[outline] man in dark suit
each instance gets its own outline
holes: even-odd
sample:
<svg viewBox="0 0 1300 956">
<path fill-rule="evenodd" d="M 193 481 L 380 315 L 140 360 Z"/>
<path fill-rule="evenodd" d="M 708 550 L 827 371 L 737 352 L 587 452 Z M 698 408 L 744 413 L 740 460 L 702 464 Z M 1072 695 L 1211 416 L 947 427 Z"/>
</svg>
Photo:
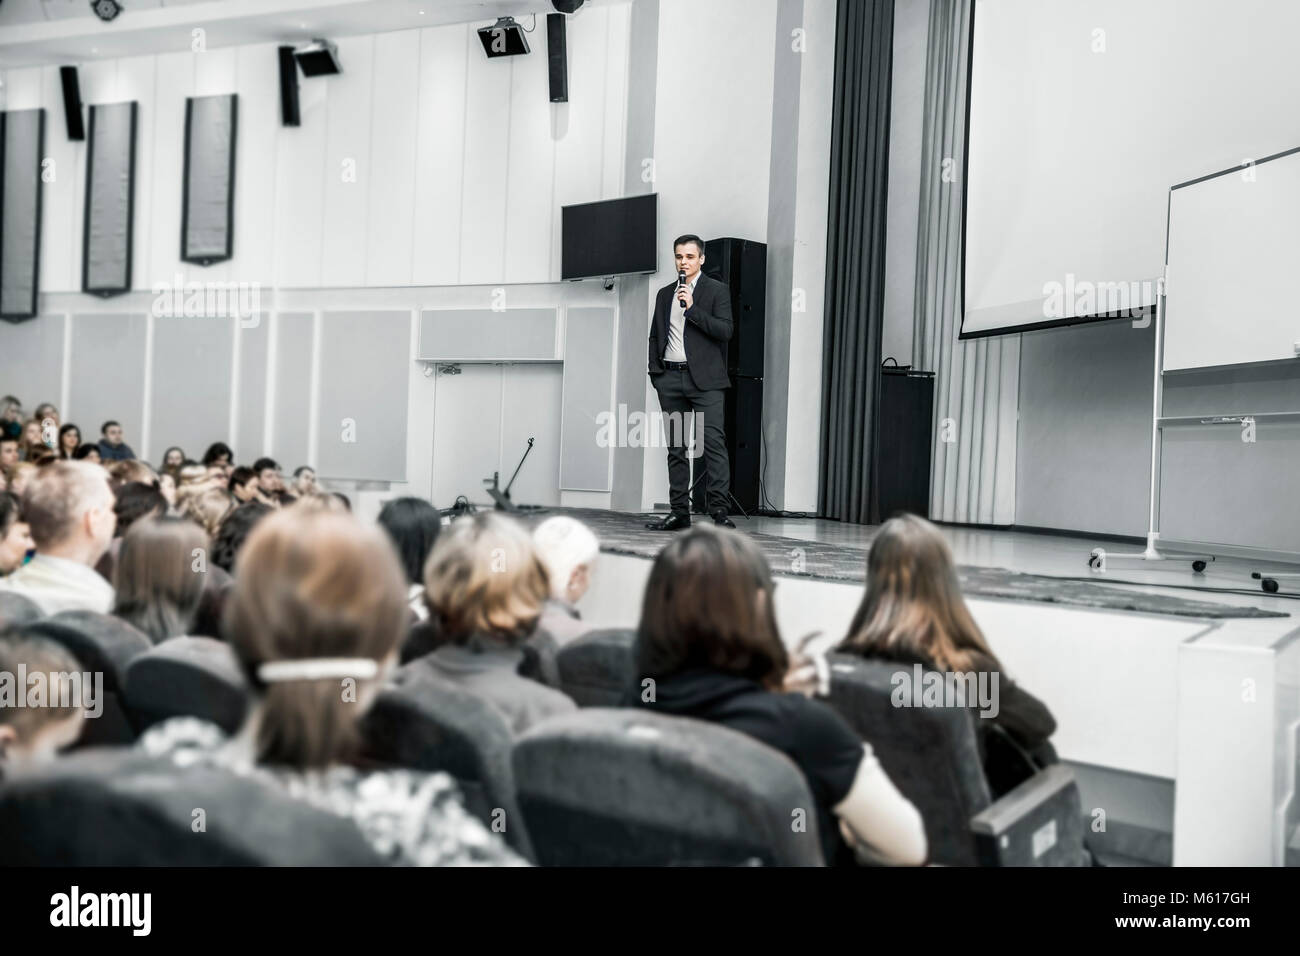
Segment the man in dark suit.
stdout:
<svg viewBox="0 0 1300 956">
<path fill-rule="evenodd" d="M 729 464 L 724 432 L 724 390 L 730 386 L 727 370 L 728 342 L 734 332 L 729 287 L 699 272 L 704 261 L 704 243 L 698 236 L 687 234 L 674 241 L 674 256 L 680 279 L 659 289 L 650 331 L 648 371 L 659 398 L 661 408 L 667 415 L 668 461 L 671 514 L 664 519 L 646 524 L 651 530 L 673 530 L 690 526 L 690 466 L 685 446 L 693 416 L 698 444 L 702 433 L 707 476 L 708 508 L 716 524 L 735 528 L 728 515 Z"/>
</svg>

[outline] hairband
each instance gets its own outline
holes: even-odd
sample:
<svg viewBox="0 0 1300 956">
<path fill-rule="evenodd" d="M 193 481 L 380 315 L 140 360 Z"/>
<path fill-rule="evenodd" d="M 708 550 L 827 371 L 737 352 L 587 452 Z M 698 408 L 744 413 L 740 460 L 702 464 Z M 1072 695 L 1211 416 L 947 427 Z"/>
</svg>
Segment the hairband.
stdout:
<svg viewBox="0 0 1300 956">
<path fill-rule="evenodd" d="M 343 678 L 372 679 L 379 674 L 380 664 L 372 658 L 309 658 L 305 659 L 271 661 L 260 664 L 256 671 L 258 679 L 265 683 L 296 681 L 309 681 L 330 678 Z"/>
</svg>

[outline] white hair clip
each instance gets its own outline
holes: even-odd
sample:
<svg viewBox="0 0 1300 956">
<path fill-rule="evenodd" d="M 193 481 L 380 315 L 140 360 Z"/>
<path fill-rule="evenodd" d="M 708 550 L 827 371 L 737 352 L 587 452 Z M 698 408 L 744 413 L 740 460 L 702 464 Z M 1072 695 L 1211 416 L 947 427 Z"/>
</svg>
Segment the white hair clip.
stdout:
<svg viewBox="0 0 1300 956">
<path fill-rule="evenodd" d="M 264 683 L 317 680 L 331 678 L 341 678 L 372 679 L 379 674 L 380 664 L 372 658 L 310 658 L 265 662 L 257 667 L 257 676 Z"/>
</svg>

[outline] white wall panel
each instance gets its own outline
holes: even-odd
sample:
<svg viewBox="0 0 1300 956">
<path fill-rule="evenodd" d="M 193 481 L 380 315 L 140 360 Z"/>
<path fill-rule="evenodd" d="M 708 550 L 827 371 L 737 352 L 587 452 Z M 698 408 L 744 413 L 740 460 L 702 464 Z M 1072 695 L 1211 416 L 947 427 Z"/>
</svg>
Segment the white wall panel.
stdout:
<svg viewBox="0 0 1300 956">
<path fill-rule="evenodd" d="M 602 198 L 612 198 L 624 195 L 625 147 L 626 135 L 628 66 L 630 43 L 631 4 L 602 7 L 606 17 L 606 34 L 603 47 L 606 52 L 602 162 Z"/>
<path fill-rule="evenodd" d="M 237 70 L 239 100 L 235 186 L 234 241 L 230 278 L 234 281 L 269 285 L 272 280 L 273 250 L 276 239 L 276 225 L 268 222 L 268 213 L 275 209 L 276 159 L 281 132 L 278 87 L 279 81 L 277 43 L 239 47 Z"/>
<path fill-rule="evenodd" d="M 60 74 L 57 65 L 42 68 L 41 104 L 46 110 L 45 148 L 46 156 L 54 165 L 45 169 L 54 178 L 43 185 L 40 289 L 42 293 L 69 292 L 79 289 L 79 271 L 74 270 L 74 262 L 79 262 L 79 252 L 76 247 L 81 234 L 80 224 L 74 218 L 81 185 L 77 177 L 78 155 L 84 144 L 69 141 L 62 107 Z"/>
<path fill-rule="evenodd" d="M 415 185 L 421 38 L 419 31 L 403 31 L 375 36 L 373 76 L 370 110 L 372 125 L 369 156 L 370 165 L 365 285 L 373 286 L 397 286 L 411 283 L 413 206 L 411 200 Z"/>
<path fill-rule="evenodd" d="M 187 268 L 180 258 L 180 234 L 184 153 L 184 118 L 186 98 L 193 94 L 196 54 L 185 52 L 156 56 L 155 92 L 151 112 L 142 111 L 142 120 L 137 132 L 138 137 L 149 136 L 152 141 L 151 156 L 146 160 L 141 154 L 142 143 L 137 138 L 137 217 L 140 211 L 139 196 L 146 189 L 150 192 L 149 258 L 134 265 L 135 281 L 140 288 L 149 288 L 154 282 L 172 284 L 176 275 L 187 276 Z M 149 162 L 149 178 L 139 177 L 140 163 Z"/>
<path fill-rule="evenodd" d="M 562 396 L 562 366 L 558 364 L 509 367 L 502 379 L 502 405 L 505 413 L 501 421 L 500 484 L 505 487 L 524 453 L 530 437 L 535 439 L 534 445 L 519 473 L 511 492 L 512 500 L 522 504 L 559 505 L 560 427 Z"/>
<path fill-rule="evenodd" d="M 459 282 L 466 284 L 495 283 L 504 281 L 507 163 L 509 142 L 512 58 L 487 59 L 479 48 L 468 55 L 466 118 L 464 130 L 464 178 L 460 232 L 462 251 Z M 478 46 L 477 35 L 470 34 L 471 42 Z"/>
<path fill-rule="evenodd" d="M 313 288 L 321 285 L 321 266 L 325 164 L 324 156 L 327 118 L 327 83 L 320 79 L 300 81 L 300 127 L 280 128 L 277 142 L 275 204 L 275 281 L 280 287 Z"/>
<path fill-rule="evenodd" d="M 543 19 L 539 17 L 539 28 L 533 39 L 533 55 L 517 58 L 512 65 L 513 72 L 510 99 L 507 182 L 507 202 L 504 225 L 506 243 L 504 278 L 506 282 L 537 282 L 550 280 L 550 247 L 553 220 L 557 220 L 552 202 L 554 148 L 549 131 L 552 110 L 564 108 L 549 103 L 549 85 Z"/>
<path fill-rule="evenodd" d="M 367 227 L 370 190 L 375 174 L 371 161 L 371 101 L 374 36 L 342 38 L 338 43 L 338 55 L 344 69 L 341 74 L 305 81 L 323 83 L 327 86 L 327 128 L 324 158 L 322 271 L 320 285 L 334 287 L 351 287 L 365 284 Z"/>
<path fill-rule="evenodd" d="M 478 44 L 477 38 L 464 24 L 422 30 L 418 98 L 419 106 L 417 156 L 414 199 L 415 219 L 412 244 L 412 283 L 419 285 L 451 285 L 459 281 L 461 255 L 460 226 L 464 169 L 464 142 L 462 134 L 466 116 L 466 86 L 469 53 L 481 56 L 481 50 L 470 50 L 470 43 Z"/>
<path fill-rule="evenodd" d="M 488 500 L 481 480 L 500 468 L 500 425 L 502 409 L 502 366 L 484 365 L 464 365 L 460 375 L 438 375 L 436 381 L 436 400 L 434 420 L 432 498 L 441 507 L 449 507 L 457 496 L 464 495 L 472 502 Z"/>
</svg>

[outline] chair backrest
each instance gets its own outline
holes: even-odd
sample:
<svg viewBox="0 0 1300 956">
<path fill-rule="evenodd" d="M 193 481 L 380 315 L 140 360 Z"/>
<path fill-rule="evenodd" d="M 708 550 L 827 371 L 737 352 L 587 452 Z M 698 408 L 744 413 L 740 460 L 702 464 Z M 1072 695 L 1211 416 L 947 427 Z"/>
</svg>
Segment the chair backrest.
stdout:
<svg viewBox="0 0 1300 956">
<path fill-rule="evenodd" d="M 615 707 L 622 703 L 625 694 L 633 684 L 635 630 L 622 628 L 594 630 L 567 644 L 559 652 L 556 660 L 559 674 L 560 688 L 581 707 Z"/>
<path fill-rule="evenodd" d="M 184 767 L 128 749 L 101 748 L 70 755 L 34 772 L 16 775 L 0 785 L 0 864 L 28 866 L 134 866 L 383 865 L 383 861 L 351 820 L 315 808 L 271 785 L 208 767 Z"/>
<path fill-rule="evenodd" d="M 534 859 L 525 819 L 518 806 L 510 757 L 514 739 L 504 716 L 493 704 L 435 675 L 427 665 L 418 660 L 398 670 L 391 684 L 382 690 L 362 720 L 365 760 L 376 764 L 447 773 L 457 780 L 469 811 L 491 828 L 504 826 L 504 838 L 519 854 Z"/>
<path fill-rule="evenodd" d="M 146 635 L 131 625 L 115 617 L 86 610 L 71 610 L 34 622 L 28 626 L 28 632 L 47 638 L 61 645 L 76 657 L 85 669 L 103 675 L 104 706 L 102 714 L 96 719 L 86 721 L 78 746 L 111 745 L 131 742 L 136 735 L 125 715 L 122 699 L 126 668 L 132 660 L 151 649 L 154 645 Z"/>
<path fill-rule="evenodd" d="M 18 592 L 7 590 L 0 590 L 0 628 L 16 625 L 24 625 L 34 621 L 44 616 L 40 606 L 30 598 Z"/>
<path fill-rule="evenodd" d="M 901 707 L 894 704 L 895 674 L 905 673 L 910 681 L 915 675 L 911 665 L 862 658 L 844 654 L 828 655 L 831 673 L 830 703 L 871 746 L 892 782 L 914 804 L 925 822 L 931 862 L 953 865 L 975 865 L 979 858 L 970 819 L 991 803 L 969 710 L 958 707 Z"/>
<path fill-rule="evenodd" d="M 211 638 L 184 636 L 167 640 L 132 660 L 126 670 L 123 703 L 127 716 L 136 732 L 141 733 L 156 722 L 177 716 L 195 716 L 215 723 L 229 734 L 234 734 L 243 723 L 249 704 L 251 688 L 233 649 L 226 643 Z"/>
<path fill-rule="evenodd" d="M 516 741 L 513 758 L 520 805 L 529 823 L 539 863 L 546 865 L 736 865 L 756 862 L 773 865 L 819 865 L 823 863 L 814 800 L 800 769 L 783 754 L 742 733 L 714 724 L 630 708 L 589 708 L 541 722 Z"/>
</svg>

